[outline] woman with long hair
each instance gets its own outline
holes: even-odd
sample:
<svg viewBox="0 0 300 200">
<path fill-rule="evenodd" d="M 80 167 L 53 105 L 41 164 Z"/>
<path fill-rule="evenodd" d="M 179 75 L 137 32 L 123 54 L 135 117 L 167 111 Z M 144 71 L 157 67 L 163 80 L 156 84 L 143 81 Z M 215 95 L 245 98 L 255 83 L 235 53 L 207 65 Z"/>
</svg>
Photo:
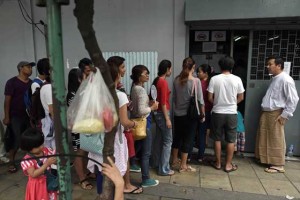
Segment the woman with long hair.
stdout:
<svg viewBox="0 0 300 200">
<path fill-rule="evenodd" d="M 196 71 L 197 75 L 201 82 L 202 89 L 205 106 L 205 121 L 203 122 L 199 122 L 198 125 L 198 153 L 197 158 L 200 163 L 202 163 L 204 156 L 205 149 L 207 141 L 207 133 L 209 133 L 210 127 L 211 115 L 211 111 L 213 106 L 211 102 L 208 101 L 208 93 L 207 89 L 209 84 L 210 78 L 212 77 L 213 73 L 211 66 L 207 64 L 202 64 L 202 65 L 198 67 Z"/>
<path fill-rule="evenodd" d="M 150 103 L 149 98 L 143 84 L 149 81 L 149 71 L 146 66 L 142 65 L 137 65 L 132 68 L 132 75 L 130 76 L 133 82 L 132 84 L 130 96 L 132 101 L 132 105 L 131 118 L 136 118 L 147 117 L 147 125 L 146 129 L 147 135 L 145 139 L 139 140 L 135 142 L 136 150 L 136 154 L 140 153 L 141 157 L 140 162 L 141 162 L 142 182 L 142 187 L 147 187 L 159 185 L 159 181 L 150 178 L 149 169 L 149 161 L 151 153 L 152 138 L 152 134 L 150 128 L 151 124 L 150 115 L 151 111 L 158 110 L 158 102 L 155 101 Z"/>
<path fill-rule="evenodd" d="M 187 165 L 187 159 L 190 148 L 193 144 L 194 139 L 196 131 L 198 121 L 200 120 L 204 121 L 205 114 L 204 107 L 204 103 L 202 91 L 201 84 L 199 79 L 192 77 L 195 69 L 195 63 L 192 58 L 188 57 L 183 60 L 182 69 L 181 73 L 175 78 L 174 82 L 173 97 L 175 106 L 174 107 L 174 138 L 172 146 L 172 166 L 175 168 L 179 167 L 179 172 L 194 172 L 197 170 L 191 166 Z M 187 113 L 190 104 L 191 96 L 193 96 L 196 95 L 198 103 L 200 101 L 199 110 L 199 119 L 189 119 Z M 178 158 L 179 149 L 181 153 L 181 162 Z"/>
<path fill-rule="evenodd" d="M 152 84 L 156 87 L 157 91 L 157 100 L 159 103 L 158 111 L 154 113 L 155 117 L 156 127 L 156 134 L 153 140 L 153 145 L 157 148 L 153 148 L 152 154 L 152 158 L 151 160 L 154 167 L 158 167 L 158 174 L 164 176 L 169 176 L 174 175 L 174 171 L 170 169 L 170 165 L 169 164 L 171 151 L 172 141 L 172 123 L 170 117 L 170 103 L 169 101 L 171 92 L 168 85 L 166 78 L 170 76 L 172 72 L 172 63 L 168 60 L 162 60 L 158 67 L 158 76 L 154 80 Z"/>
</svg>

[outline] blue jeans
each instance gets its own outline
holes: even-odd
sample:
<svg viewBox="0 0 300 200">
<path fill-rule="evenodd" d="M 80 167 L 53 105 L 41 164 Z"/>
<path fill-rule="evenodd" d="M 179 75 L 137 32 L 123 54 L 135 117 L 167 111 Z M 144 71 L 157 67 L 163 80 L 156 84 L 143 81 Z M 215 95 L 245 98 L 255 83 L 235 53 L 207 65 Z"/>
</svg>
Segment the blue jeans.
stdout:
<svg viewBox="0 0 300 200">
<path fill-rule="evenodd" d="M 155 114 L 156 128 L 156 138 L 160 138 L 157 140 L 160 141 L 159 148 L 160 153 L 159 151 L 158 164 L 158 174 L 163 175 L 167 175 L 170 171 L 170 167 L 169 163 L 171 151 L 172 141 L 172 129 L 167 128 L 166 121 L 163 112 L 158 112 Z"/>
<path fill-rule="evenodd" d="M 152 134 L 150 129 L 148 127 L 147 130 L 147 135 L 145 139 L 139 140 L 135 142 L 135 146 L 136 154 L 140 154 L 141 156 L 140 162 L 141 166 L 142 180 L 146 180 L 150 178 L 149 171 L 149 162 L 151 153 L 152 139 Z"/>
</svg>

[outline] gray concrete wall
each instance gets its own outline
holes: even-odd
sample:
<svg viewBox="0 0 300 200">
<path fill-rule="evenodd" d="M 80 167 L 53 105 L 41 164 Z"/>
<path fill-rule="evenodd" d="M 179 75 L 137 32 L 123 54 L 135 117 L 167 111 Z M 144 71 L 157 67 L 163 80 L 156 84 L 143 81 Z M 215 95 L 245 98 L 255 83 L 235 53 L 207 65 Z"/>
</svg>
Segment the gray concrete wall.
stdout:
<svg viewBox="0 0 300 200">
<path fill-rule="evenodd" d="M 158 51 L 158 61 L 165 59 L 170 59 L 174 66 L 175 76 L 180 72 L 182 62 L 186 53 L 186 28 L 184 24 L 184 0 L 153 0 L 149 1 L 145 0 L 106 0 L 102 1 L 95 1 L 95 7 L 94 26 L 99 45 L 102 51 Z M 36 53 L 36 60 L 46 56 L 46 52 L 44 36 L 35 29 L 32 32 L 32 26 L 26 23 L 22 17 L 18 5 L 18 1 L 4 1 L 0 7 L 0 27 L 6 27 L 1 30 L 0 39 L 3 42 L 0 48 L 1 57 L 0 62 L 1 68 L 0 72 L 1 80 L 0 93 L 2 94 L 0 100 L 0 106 L 3 108 L 4 90 L 5 83 L 7 79 L 17 74 L 16 66 L 19 60 L 24 59 L 33 61 Z M 88 56 L 79 32 L 77 28 L 77 23 L 73 14 L 74 4 L 71 0 L 70 6 L 62 6 L 63 45 L 64 50 L 65 77 L 67 76 L 68 68 L 74 67 L 82 57 Z M 42 20 L 47 23 L 45 8 L 35 7 L 35 0 L 27 1 L 22 0 L 23 3 L 28 11 L 32 8 L 35 22 Z M 3 109 L 0 108 L 0 116 L 3 117 Z"/>
<path fill-rule="evenodd" d="M 187 0 L 186 3 L 185 21 L 211 20 L 241 19 L 264 18 L 269 18 L 292 17 L 299 17 L 299 13 L 300 1 L 296 0 L 225 0 Z"/>
</svg>

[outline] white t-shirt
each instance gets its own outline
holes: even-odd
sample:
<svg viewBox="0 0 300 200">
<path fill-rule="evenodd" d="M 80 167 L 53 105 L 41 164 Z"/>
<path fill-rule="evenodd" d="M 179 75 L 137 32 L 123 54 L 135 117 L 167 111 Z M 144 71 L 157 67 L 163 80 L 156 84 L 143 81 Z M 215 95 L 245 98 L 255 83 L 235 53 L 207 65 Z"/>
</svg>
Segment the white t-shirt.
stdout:
<svg viewBox="0 0 300 200">
<path fill-rule="evenodd" d="M 245 91 L 241 80 L 239 77 L 232 74 L 220 74 L 211 78 L 207 91 L 214 94 L 214 99 L 212 112 L 216 113 L 225 114 L 237 114 L 237 94 L 241 94 Z"/>
<path fill-rule="evenodd" d="M 37 88 L 40 88 L 40 84 L 39 84 L 36 82 L 32 82 L 31 86 L 32 94 L 36 91 Z M 37 79 L 41 80 L 44 84 L 45 82 L 45 80 L 43 80 L 38 77 L 34 78 Z"/>
<path fill-rule="evenodd" d="M 40 91 L 40 96 L 41 102 L 45 111 L 46 116 L 48 113 L 49 115 L 49 108 L 48 106 L 53 104 L 52 95 L 52 86 L 51 84 L 47 84 L 43 86 Z"/>
<path fill-rule="evenodd" d="M 120 172 L 122 176 L 124 176 L 127 170 L 128 154 L 128 150 L 127 141 L 125 135 L 123 134 L 124 128 L 123 126 L 119 124 L 118 129 L 115 136 L 114 147 L 114 151 L 115 163 Z M 119 101 L 119 108 L 129 103 L 127 96 L 124 92 L 116 91 Z M 93 159 L 101 163 L 103 162 L 103 156 L 99 154 L 92 153 L 88 153 L 88 157 Z M 89 160 L 88 163 L 87 167 L 89 171 L 94 172 L 94 165 L 97 165 L 97 166 L 100 171 L 102 170 L 101 166 L 100 166 L 93 162 L 94 161 Z"/>
</svg>

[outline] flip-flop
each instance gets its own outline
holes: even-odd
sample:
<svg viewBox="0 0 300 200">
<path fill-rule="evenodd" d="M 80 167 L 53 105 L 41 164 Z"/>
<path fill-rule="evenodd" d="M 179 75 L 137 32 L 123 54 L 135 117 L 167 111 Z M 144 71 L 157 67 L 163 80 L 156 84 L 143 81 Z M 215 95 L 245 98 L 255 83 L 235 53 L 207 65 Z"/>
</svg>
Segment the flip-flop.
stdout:
<svg viewBox="0 0 300 200">
<path fill-rule="evenodd" d="M 196 172 L 197 170 L 191 166 L 187 166 L 187 168 L 183 168 L 179 169 L 179 173 L 188 172 Z"/>
<path fill-rule="evenodd" d="M 273 167 L 269 167 L 265 169 L 265 172 L 270 173 L 283 173 L 286 171 L 283 169 L 278 169 Z"/>
<path fill-rule="evenodd" d="M 136 188 L 129 192 L 124 192 L 124 194 L 141 194 L 143 191 L 144 190 L 140 187 L 136 187 Z M 142 189 L 141 192 L 138 192 L 139 189 Z"/>
<path fill-rule="evenodd" d="M 157 174 L 160 176 L 171 176 L 175 174 L 175 171 L 174 170 L 170 170 L 167 174 Z"/>
<path fill-rule="evenodd" d="M 237 170 L 238 168 L 239 167 L 235 164 L 231 163 L 232 168 L 228 170 L 227 170 L 225 166 L 224 171 L 228 173 L 229 173 Z"/>
<path fill-rule="evenodd" d="M 216 166 L 216 162 L 211 162 L 210 165 L 217 170 L 221 170 L 221 166 L 219 167 Z"/>
</svg>

